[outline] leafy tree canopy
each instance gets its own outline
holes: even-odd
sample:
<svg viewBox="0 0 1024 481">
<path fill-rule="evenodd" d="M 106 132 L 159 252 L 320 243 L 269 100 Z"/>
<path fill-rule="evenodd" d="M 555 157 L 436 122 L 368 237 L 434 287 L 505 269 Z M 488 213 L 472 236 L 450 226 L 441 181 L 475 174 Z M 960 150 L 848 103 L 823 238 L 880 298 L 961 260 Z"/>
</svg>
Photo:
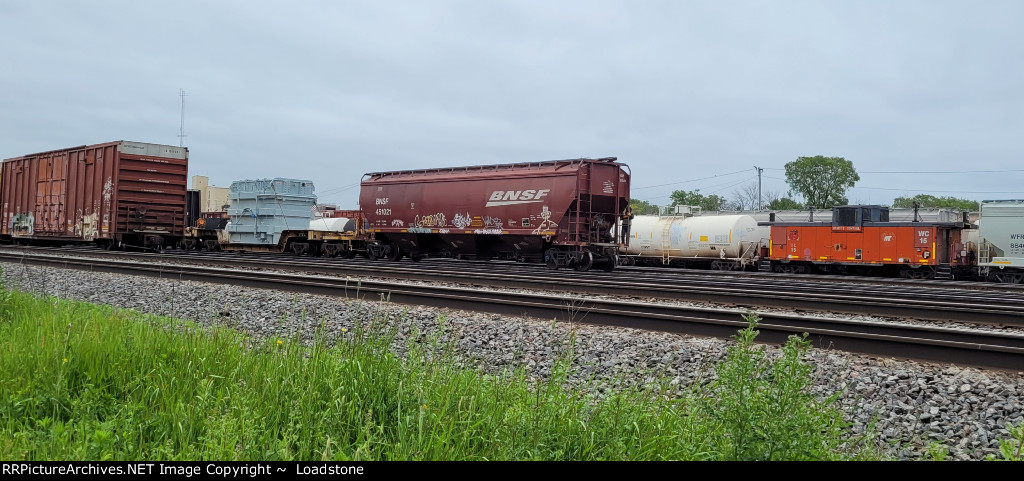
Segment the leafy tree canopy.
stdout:
<svg viewBox="0 0 1024 481">
<path fill-rule="evenodd" d="M 826 157 L 821 155 L 812 157 L 798 157 L 795 161 L 785 164 L 786 179 L 790 187 L 790 195 L 799 194 L 805 199 L 806 205 L 821 209 L 827 209 L 835 206 L 848 204 L 846 193 L 847 189 L 853 186 L 860 178 L 853 166 L 852 162 L 840 157 Z"/>
<path fill-rule="evenodd" d="M 650 215 L 658 213 L 659 206 L 653 204 L 648 201 L 630 198 L 630 205 L 634 215 Z"/>
<path fill-rule="evenodd" d="M 975 211 L 979 209 L 978 202 L 973 200 L 957 198 L 951 196 L 943 197 L 937 197 L 925 194 L 919 194 L 912 197 L 898 197 L 894 199 L 893 208 L 912 208 L 915 201 L 920 207 L 941 208 L 951 208 L 963 211 Z"/>
<path fill-rule="evenodd" d="M 782 197 L 784 198 L 775 199 L 770 202 L 767 206 L 769 210 L 799 210 L 804 208 L 804 206 L 798 202 L 788 197 Z"/>
<path fill-rule="evenodd" d="M 722 206 L 726 203 L 726 199 L 720 196 L 712 194 L 707 196 L 699 193 L 699 188 L 692 191 L 677 190 L 671 193 L 672 206 L 681 205 L 692 205 L 701 207 L 703 211 L 707 212 L 720 210 Z"/>
</svg>

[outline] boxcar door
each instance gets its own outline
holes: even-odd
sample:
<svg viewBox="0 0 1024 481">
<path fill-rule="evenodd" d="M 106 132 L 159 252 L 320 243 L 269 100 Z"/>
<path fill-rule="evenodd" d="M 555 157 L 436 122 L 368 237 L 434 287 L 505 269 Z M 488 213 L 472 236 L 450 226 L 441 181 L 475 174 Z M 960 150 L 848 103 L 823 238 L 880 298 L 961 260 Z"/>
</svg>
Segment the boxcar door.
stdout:
<svg viewBox="0 0 1024 481">
<path fill-rule="evenodd" d="M 73 227 L 67 222 L 69 214 L 65 211 L 67 188 L 67 155 L 47 157 L 39 160 L 39 165 L 36 194 L 36 212 L 40 214 L 36 216 L 34 229 L 37 234 L 44 234 L 52 236 L 64 234 L 66 223 L 68 231 Z"/>
</svg>

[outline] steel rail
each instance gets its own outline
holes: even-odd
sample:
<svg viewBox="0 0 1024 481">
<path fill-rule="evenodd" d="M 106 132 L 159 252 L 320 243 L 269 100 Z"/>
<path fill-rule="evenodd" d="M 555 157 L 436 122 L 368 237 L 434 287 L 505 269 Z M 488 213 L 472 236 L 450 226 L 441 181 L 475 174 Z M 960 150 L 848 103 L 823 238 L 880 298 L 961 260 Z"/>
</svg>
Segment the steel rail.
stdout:
<svg viewBox="0 0 1024 481">
<path fill-rule="evenodd" d="M 222 268 L 174 265 L 155 265 L 132 262 L 35 256 L 13 256 L 4 252 L 0 257 L 7 261 L 31 265 L 204 282 L 369 300 L 388 300 L 392 302 L 593 324 L 663 331 L 722 338 L 728 338 L 747 325 L 744 314 L 752 311 L 761 318 L 757 326 L 760 342 L 782 343 L 790 336 L 806 333 L 815 347 L 891 357 L 960 364 L 1015 371 L 1024 370 L 1024 335 L 988 331 L 804 316 L 730 308 L 695 307 L 622 300 L 609 300 L 431 285 L 413 285 L 287 273 L 241 271 Z"/>
<path fill-rule="evenodd" d="M 1024 297 L 1017 292 L 982 293 L 945 288 L 928 288 L 916 286 L 912 288 L 866 286 L 848 281 L 840 285 L 788 280 L 701 279 L 693 283 L 680 282 L 674 285 L 668 280 L 650 280 L 640 276 L 573 273 L 568 275 L 545 271 L 545 278 L 530 274 L 505 273 L 492 269 L 485 273 L 453 264 L 442 269 L 422 264 L 405 263 L 333 262 L 325 258 L 277 257 L 222 257 L 142 254 L 136 257 L 149 260 L 169 258 L 176 261 L 210 263 L 250 268 L 257 267 L 297 270 L 336 275 L 359 275 L 496 287 L 552 290 L 585 294 L 659 298 L 752 307 L 771 307 L 808 312 L 828 312 L 931 321 L 950 321 L 1024 327 Z M 286 266 L 280 264 L 284 258 L 292 263 Z"/>
</svg>

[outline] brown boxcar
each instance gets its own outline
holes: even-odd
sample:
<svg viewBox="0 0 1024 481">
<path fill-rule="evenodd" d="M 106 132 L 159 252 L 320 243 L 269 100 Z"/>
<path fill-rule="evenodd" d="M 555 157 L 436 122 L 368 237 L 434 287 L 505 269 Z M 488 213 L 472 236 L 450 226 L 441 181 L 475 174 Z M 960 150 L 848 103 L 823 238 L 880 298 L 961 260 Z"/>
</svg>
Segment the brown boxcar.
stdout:
<svg viewBox="0 0 1024 481">
<path fill-rule="evenodd" d="M 360 205 L 375 241 L 367 247 L 369 256 L 397 259 L 408 253 L 414 260 L 424 256 L 447 256 L 545 261 L 551 269 L 571 265 L 579 270 L 587 270 L 596 264 L 608 270 L 614 269 L 620 245 L 618 227 L 622 213 L 628 207 L 630 174 L 627 166 L 611 158 L 599 158 L 373 173 L 365 174 L 361 185 Z"/>
<path fill-rule="evenodd" d="M 834 208 L 832 223 L 801 222 L 797 223 L 775 223 L 771 225 L 771 242 L 769 256 L 773 270 L 780 272 L 802 273 L 811 271 L 850 270 L 859 273 L 867 273 L 875 270 L 904 277 L 927 278 L 948 278 L 968 267 L 971 262 L 960 240 L 964 223 L 948 222 L 888 222 L 888 208 L 877 206 L 842 206 Z"/>
<path fill-rule="evenodd" d="M 3 160 L 0 190 L 1 235 L 17 242 L 42 242 L 58 244 L 94 242 L 102 246 L 134 245 L 155 248 L 176 244 L 181 238 L 185 227 L 188 149 L 183 147 L 122 141 L 38 153 Z"/>
</svg>

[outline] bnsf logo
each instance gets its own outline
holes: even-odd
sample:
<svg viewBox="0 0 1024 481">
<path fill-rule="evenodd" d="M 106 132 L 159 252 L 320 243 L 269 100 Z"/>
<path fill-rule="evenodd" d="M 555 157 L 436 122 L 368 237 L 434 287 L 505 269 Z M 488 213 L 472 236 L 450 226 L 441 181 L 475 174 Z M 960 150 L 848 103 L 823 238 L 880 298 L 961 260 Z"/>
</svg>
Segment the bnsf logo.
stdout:
<svg viewBox="0 0 1024 481">
<path fill-rule="evenodd" d="M 520 204 L 542 202 L 542 198 L 547 196 L 551 189 L 532 190 L 512 191 L 494 191 L 490 196 L 485 206 L 487 207 Z"/>
</svg>

